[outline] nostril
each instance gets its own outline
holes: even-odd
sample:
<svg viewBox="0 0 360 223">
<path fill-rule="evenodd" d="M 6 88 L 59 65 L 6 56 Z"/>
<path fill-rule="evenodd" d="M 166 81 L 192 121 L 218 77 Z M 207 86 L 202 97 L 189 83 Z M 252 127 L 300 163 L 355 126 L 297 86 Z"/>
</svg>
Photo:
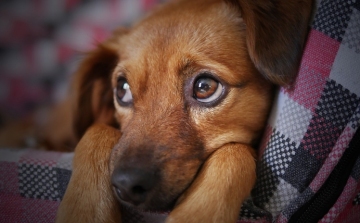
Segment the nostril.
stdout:
<svg viewBox="0 0 360 223">
<path fill-rule="evenodd" d="M 136 187 L 135 185 L 132 189 L 132 192 L 135 194 L 140 194 L 138 195 L 144 194 L 148 191 L 141 186 L 136 185 Z"/>
</svg>

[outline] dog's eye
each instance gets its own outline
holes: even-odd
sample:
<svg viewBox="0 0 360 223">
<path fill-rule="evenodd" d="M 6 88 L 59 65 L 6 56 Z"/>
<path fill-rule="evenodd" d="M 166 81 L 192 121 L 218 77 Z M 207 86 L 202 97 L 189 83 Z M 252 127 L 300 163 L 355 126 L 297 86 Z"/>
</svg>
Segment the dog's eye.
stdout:
<svg viewBox="0 0 360 223">
<path fill-rule="evenodd" d="M 223 87 L 221 83 L 209 77 L 199 77 L 195 82 L 193 90 L 193 94 L 195 99 L 201 102 L 205 103 L 214 101 L 220 97 L 223 91 Z"/>
<path fill-rule="evenodd" d="M 122 78 L 119 78 L 117 82 L 117 86 L 115 90 L 116 91 L 115 93 L 119 104 L 125 106 L 131 104 L 133 99 L 129 84 L 128 83 L 126 79 L 121 77 Z"/>
</svg>

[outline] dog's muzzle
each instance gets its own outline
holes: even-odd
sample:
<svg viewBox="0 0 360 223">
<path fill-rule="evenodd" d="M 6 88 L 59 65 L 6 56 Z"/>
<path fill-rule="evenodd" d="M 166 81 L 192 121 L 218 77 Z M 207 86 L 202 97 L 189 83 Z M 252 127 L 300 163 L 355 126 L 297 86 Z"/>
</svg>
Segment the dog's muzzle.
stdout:
<svg viewBox="0 0 360 223">
<path fill-rule="evenodd" d="M 156 173 L 157 172 L 147 169 L 134 167 L 132 168 L 115 168 L 114 172 L 113 172 L 111 181 L 117 196 L 123 202 L 131 204 L 137 206 L 145 202 L 148 198 L 157 183 L 159 178 Z"/>
</svg>

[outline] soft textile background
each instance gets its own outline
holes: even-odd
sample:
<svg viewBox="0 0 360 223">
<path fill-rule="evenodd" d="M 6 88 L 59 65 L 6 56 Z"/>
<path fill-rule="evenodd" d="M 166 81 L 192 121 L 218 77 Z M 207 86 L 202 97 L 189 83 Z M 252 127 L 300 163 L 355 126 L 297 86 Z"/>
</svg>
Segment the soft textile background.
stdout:
<svg viewBox="0 0 360 223">
<path fill-rule="evenodd" d="M 338 174 L 344 182 L 344 187 L 340 187 L 339 196 L 329 200 L 324 206 L 329 205 L 319 222 L 359 223 L 360 215 L 360 73 L 360 0 L 318 0 L 316 11 L 296 82 L 293 87 L 280 89 L 259 150 L 258 179 L 251 199 L 243 205 L 239 222 L 288 222 L 301 206 L 314 199 Z M 0 151 L 0 222 L 50 222 L 54 220 L 55 213 L 65 189 L 71 173 L 72 153 L 36 152 L 29 150 L 4 150 Z M 43 101 L 51 100 L 50 93 L 45 95 L 54 83 L 47 72 L 48 64 L 32 67 L 35 63 L 34 55 L 30 61 L 26 54 L 39 55 L 24 43 L 23 48 L 16 44 L 16 32 L 10 35 L 8 30 L 9 35 L 4 43 L 12 49 L 0 68 L 7 71 L 1 74 L 2 82 L 1 91 L 5 92 L 1 103 L 16 114 L 22 114 L 22 110 L 31 109 L 39 97 Z M 58 40 L 77 41 L 77 30 L 85 37 L 91 36 L 90 40 L 78 44 L 79 49 L 91 48 L 93 38 L 99 40 L 107 36 L 107 31 L 96 32 L 99 36 L 86 31 L 89 27 L 85 23 L 110 16 L 112 11 L 120 8 L 110 4 L 121 4 L 113 1 L 104 1 L 103 5 L 95 1 L 87 1 L 83 3 L 73 0 L 69 6 L 69 13 L 62 14 L 68 22 L 64 27 L 68 27 L 66 34 L 75 33 L 71 39 L 63 38 L 60 31 L 53 34 Z M 165 217 L 161 214 L 138 213 L 133 210 L 124 210 L 124 222 L 154 222 Z M 40 44 L 39 52 L 45 52 L 45 58 L 52 62 L 54 54 L 47 51 L 58 52 L 69 62 L 73 57 L 73 45 L 67 44 L 59 52 L 56 47 L 45 47 Z M 54 71 L 58 72 L 58 79 L 66 79 L 71 69 L 66 67 L 65 63 L 56 63 Z M 94 22 L 99 31 L 113 26 L 109 23 L 99 24 Z M 139 12 L 152 4 L 142 0 L 143 6 Z M 15 87 L 5 85 L 4 83 L 15 83 Z M 77 9 L 84 14 L 76 16 Z M 4 22 L 0 29 L 8 28 Z M 343 165 L 347 166 L 348 170 L 344 172 Z M 49 46 L 57 46 L 56 41 Z M 32 88 L 41 90 L 32 92 Z M 30 22 L 33 17 L 26 17 Z M 310 210 L 315 210 L 320 207 L 314 207 Z M 7 37 L 1 33 L 2 39 Z M 33 38 L 40 34 L 34 33 Z M 93 8 L 88 5 L 98 6 Z M 32 16 L 36 18 L 35 12 Z"/>
<path fill-rule="evenodd" d="M 104 40 L 115 27 L 128 25 L 162 0 L 66 0 L 62 1 L 56 0 L 14 0 L 10 1 L 0 1 L 0 120 L 22 117 L 40 106 L 51 104 L 63 96 L 66 91 L 68 81 L 78 62 L 82 58 L 81 54 L 93 48 L 97 42 Z"/>
</svg>

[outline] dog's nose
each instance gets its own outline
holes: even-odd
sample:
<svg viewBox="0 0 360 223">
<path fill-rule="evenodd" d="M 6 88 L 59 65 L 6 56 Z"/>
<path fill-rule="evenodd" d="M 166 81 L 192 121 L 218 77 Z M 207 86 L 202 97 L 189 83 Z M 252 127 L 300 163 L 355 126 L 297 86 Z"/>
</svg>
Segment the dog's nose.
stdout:
<svg viewBox="0 0 360 223">
<path fill-rule="evenodd" d="M 131 203 L 135 205 L 138 205 L 145 202 L 149 193 L 154 187 L 157 180 L 156 178 L 156 174 L 152 171 L 136 168 L 131 168 L 133 169 L 128 168 L 124 169 L 120 168 L 116 168 L 112 175 L 112 183 L 114 187 L 119 198 L 124 201 Z"/>
</svg>

